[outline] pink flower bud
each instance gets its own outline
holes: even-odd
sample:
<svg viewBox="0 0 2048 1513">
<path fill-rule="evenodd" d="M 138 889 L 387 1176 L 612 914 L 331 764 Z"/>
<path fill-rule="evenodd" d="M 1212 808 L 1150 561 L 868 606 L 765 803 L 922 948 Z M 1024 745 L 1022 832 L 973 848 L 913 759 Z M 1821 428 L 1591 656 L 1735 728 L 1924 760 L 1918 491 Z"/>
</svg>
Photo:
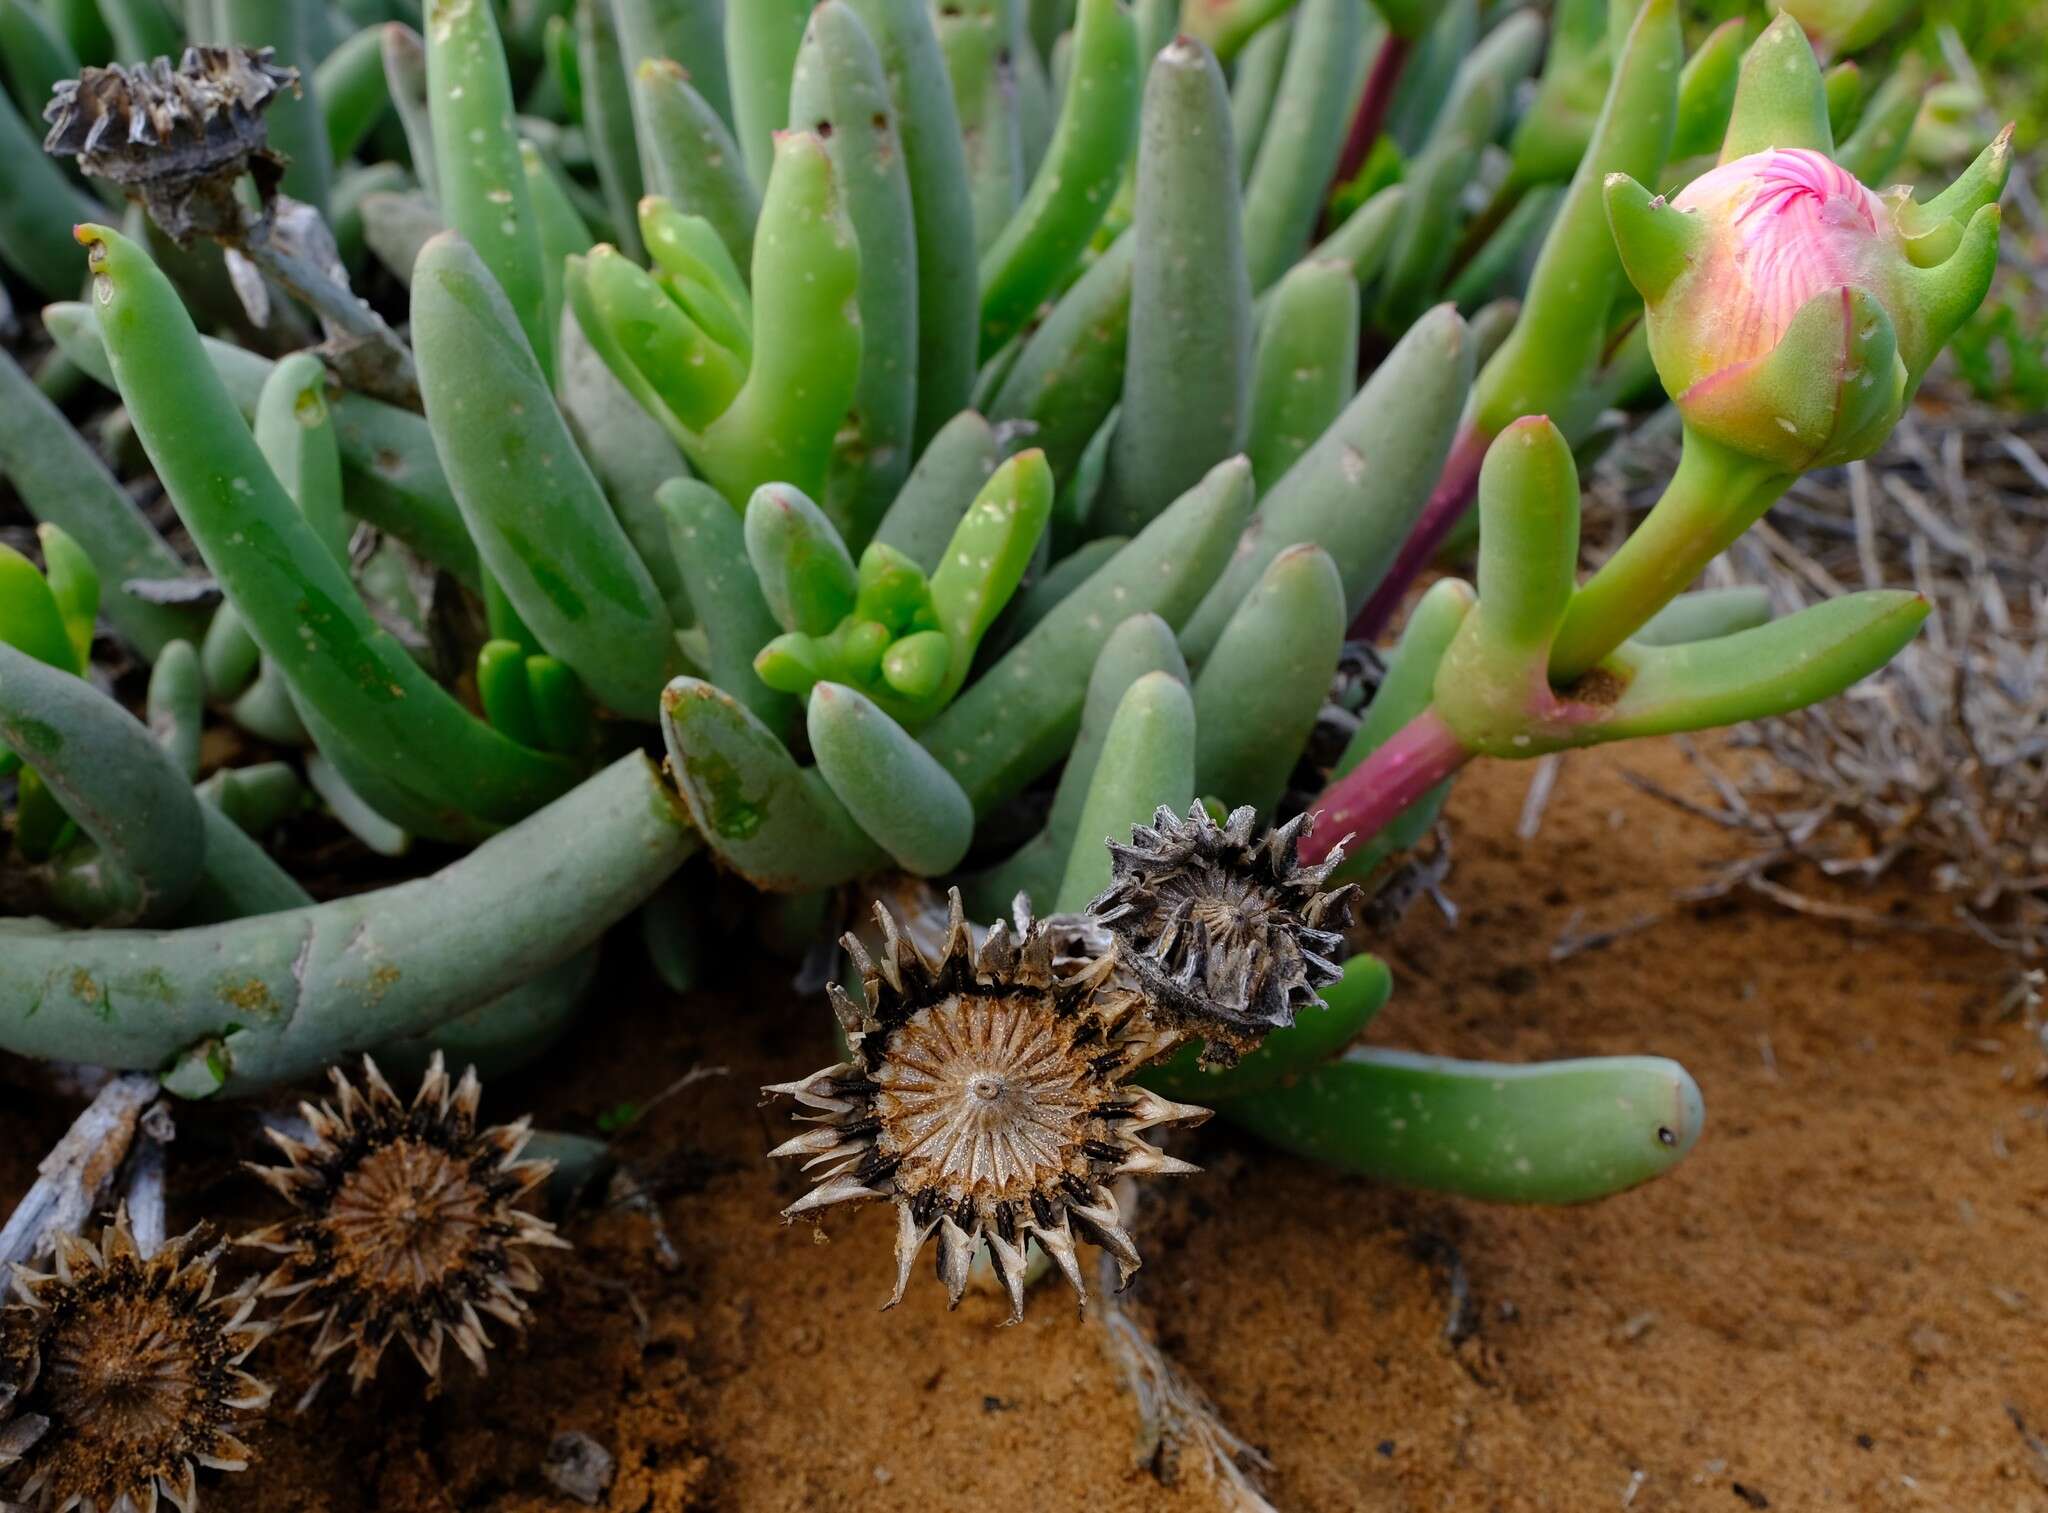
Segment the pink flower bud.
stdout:
<svg viewBox="0 0 2048 1513">
<path fill-rule="evenodd" d="M 2008 149 L 2001 138 L 1950 192 L 1920 206 L 1902 189 L 1881 198 L 1825 154 L 1805 148 L 1772 148 L 1739 157 L 1703 174 L 1668 203 L 1618 174 L 1607 182 L 1609 216 L 1625 266 L 1645 301 L 1652 356 L 1667 389 L 1694 431 L 1777 468 L 1792 473 L 1868 455 L 1889 431 L 1940 346 L 1983 297 L 1996 257 L 1997 197 Z"/>
<path fill-rule="evenodd" d="M 1839 286 L 1861 287 L 1884 303 L 1898 259 L 1888 206 L 1846 170 L 1814 150 L 1792 149 L 1756 153 L 1707 172 L 1673 199 L 1673 209 L 1699 215 L 1707 231 L 1696 273 L 1669 304 L 1689 307 L 1659 313 L 1686 324 L 1691 356 L 1701 377 L 1764 355 L 1776 346 L 1800 308 L 1816 295 Z"/>
</svg>

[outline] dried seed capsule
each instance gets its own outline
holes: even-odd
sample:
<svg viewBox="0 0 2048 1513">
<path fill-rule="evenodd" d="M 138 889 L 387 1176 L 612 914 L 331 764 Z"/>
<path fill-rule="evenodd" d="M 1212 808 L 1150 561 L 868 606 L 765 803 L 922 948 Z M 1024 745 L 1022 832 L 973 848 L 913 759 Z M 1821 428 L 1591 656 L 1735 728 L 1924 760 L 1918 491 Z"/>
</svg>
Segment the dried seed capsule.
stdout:
<svg viewBox="0 0 2048 1513">
<path fill-rule="evenodd" d="M 214 1297 L 216 1248 L 206 1248 L 204 1229 L 195 1229 L 144 1259 L 123 1211 L 94 1244 L 74 1235 L 58 1239 L 52 1273 L 17 1271 L 14 1303 L 0 1313 L 0 1496 L 29 1509 L 155 1510 L 161 1496 L 186 1513 L 195 1508 L 197 1468 L 240 1471 L 250 1454 L 233 1432 L 241 1415 L 264 1407 L 272 1390 L 239 1368 L 274 1326 L 250 1321 L 256 1304 L 255 1282 Z"/>
<path fill-rule="evenodd" d="M 1170 1049 L 1176 1037 L 1160 1032 L 1130 993 L 1102 992 L 1113 965 L 1108 957 L 1056 971 L 1053 932 L 1021 908 L 1016 923 L 998 922 L 978 950 L 954 889 L 943 944 L 935 961 L 904 936 L 886 906 L 876 905 L 884 945 L 873 959 L 853 934 L 843 939 L 862 975 L 866 1010 L 835 985 L 830 994 L 850 1046 L 850 1060 L 764 1091 L 794 1098 L 811 1128 L 770 1153 L 825 1167 L 814 1189 L 783 1212 L 786 1220 L 851 1200 L 890 1199 L 898 1210 L 897 1279 L 889 1307 L 903 1299 L 911 1265 L 928 1240 L 938 1237 L 938 1273 L 957 1306 L 977 1244 L 985 1242 L 1011 1300 L 1010 1323 L 1022 1318 L 1027 1243 L 1035 1239 L 1085 1301 L 1086 1293 L 1074 1248 L 1075 1232 L 1112 1253 L 1126 1279 L 1141 1263 L 1108 1182 L 1125 1173 L 1177 1174 L 1195 1170 L 1139 1138 L 1157 1125 L 1202 1122 L 1209 1111 L 1168 1101 L 1125 1082 L 1134 1070 Z"/>
<path fill-rule="evenodd" d="M 360 1088 L 335 1067 L 333 1102 L 300 1107 L 314 1138 L 307 1144 L 272 1130 L 270 1136 L 288 1164 L 250 1169 L 296 1208 L 297 1216 L 237 1241 L 283 1257 L 261 1284 L 257 1296 L 292 1299 L 280 1326 L 318 1325 L 310 1350 L 316 1368 L 346 1352 L 352 1389 L 372 1379 L 391 1339 L 401 1338 L 432 1382 L 438 1381 L 443 1344 L 450 1339 L 480 1372 L 486 1371 L 484 1314 L 523 1330 L 540 1277 L 524 1248 L 567 1246 L 550 1223 L 518 1207 L 552 1172 L 552 1162 L 519 1159 L 530 1135 L 529 1120 L 478 1130 L 475 1117 L 481 1089 L 473 1068 L 452 1086 L 438 1051 L 411 1106 L 404 1104 L 366 1056 Z"/>
<path fill-rule="evenodd" d="M 1149 826 L 1135 827 L 1130 845 L 1111 844 L 1113 881 L 1088 905 L 1088 914 L 1115 936 L 1117 964 L 1135 980 L 1162 1021 L 1206 1040 L 1204 1064 L 1229 1066 L 1273 1029 L 1292 1025 L 1297 1010 L 1316 1001 L 1316 990 L 1341 977 L 1342 930 L 1358 890 L 1351 884 L 1325 891 L 1322 884 L 1344 855 L 1340 845 L 1312 867 L 1300 864 L 1296 848 L 1311 820 L 1307 814 L 1254 838 L 1255 810 L 1242 806 L 1220 827 L 1198 803 L 1183 821 L 1163 807 Z"/>
</svg>

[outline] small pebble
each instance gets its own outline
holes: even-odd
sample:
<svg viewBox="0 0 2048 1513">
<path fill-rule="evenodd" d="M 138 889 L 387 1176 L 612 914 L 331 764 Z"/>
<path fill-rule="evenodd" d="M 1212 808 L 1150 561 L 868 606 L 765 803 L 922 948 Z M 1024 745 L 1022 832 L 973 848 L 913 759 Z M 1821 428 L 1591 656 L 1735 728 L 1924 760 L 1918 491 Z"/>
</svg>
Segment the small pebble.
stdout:
<svg viewBox="0 0 2048 1513">
<path fill-rule="evenodd" d="M 564 1494 L 590 1506 L 597 1505 L 611 1486 L 616 1475 L 616 1463 L 613 1455 L 586 1433 L 570 1431 L 557 1435 L 549 1445 L 542 1464 L 543 1477 Z"/>
</svg>

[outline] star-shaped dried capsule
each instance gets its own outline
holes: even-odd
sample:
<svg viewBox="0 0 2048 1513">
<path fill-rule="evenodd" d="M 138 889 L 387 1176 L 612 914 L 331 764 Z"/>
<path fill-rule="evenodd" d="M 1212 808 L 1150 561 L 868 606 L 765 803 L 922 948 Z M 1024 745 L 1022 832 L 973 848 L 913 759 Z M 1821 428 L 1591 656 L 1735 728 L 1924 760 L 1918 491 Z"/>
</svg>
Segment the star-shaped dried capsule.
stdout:
<svg viewBox="0 0 2048 1513">
<path fill-rule="evenodd" d="M 83 171 L 118 184 L 143 202 L 166 232 L 180 240 L 240 224 L 241 214 L 232 196 L 233 183 L 245 170 L 257 172 L 266 199 L 282 163 L 268 150 L 265 114 L 281 92 L 298 89 L 298 70 L 275 63 L 272 50 L 229 46 L 188 46 L 175 66 L 167 56 L 140 64 L 86 68 L 77 79 L 60 81 L 44 115 L 50 126 L 44 148 L 55 156 L 76 156 Z"/>
<path fill-rule="evenodd" d="M 1238 808 L 1221 826 L 1197 803 L 1184 821 L 1162 806 L 1150 826 L 1135 826 L 1129 845 L 1111 842 L 1112 882 L 1087 908 L 1116 940 L 1118 963 L 1165 1021 L 1205 1040 L 1204 1063 L 1228 1066 L 1275 1029 L 1291 1025 L 1299 1009 L 1315 1002 L 1318 989 L 1340 979 L 1341 935 L 1358 892 L 1353 884 L 1326 891 L 1323 885 L 1345 855 L 1340 845 L 1315 867 L 1300 865 L 1296 847 L 1312 821 L 1307 813 L 1258 837 L 1252 808 Z"/>
<path fill-rule="evenodd" d="M 1118 1175 L 1182 1173 L 1195 1170 L 1140 1138 L 1156 1126 L 1204 1121 L 1209 1111 L 1174 1103 L 1125 1082 L 1133 1071 L 1170 1050 L 1176 1038 L 1155 1026 L 1132 994 L 1102 993 L 1111 969 L 1106 959 L 1065 974 L 1055 970 L 1052 933 L 1027 915 L 993 926 L 978 950 L 954 890 L 942 950 L 934 961 L 903 937 L 887 908 L 876 906 L 883 947 L 873 959 L 853 934 L 843 941 L 861 975 L 865 1010 L 835 984 L 829 993 L 850 1047 L 850 1059 L 795 1082 L 764 1089 L 796 1100 L 812 1128 L 771 1152 L 821 1170 L 811 1191 L 783 1212 L 788 1220 L 842 1203 L 874 1199 L 894 1202 L 898 1213 L 897 1279 L 888 1307 L 902 1300 L 915 1256 L 936 1235 L 938 1274 L 957 1306 L 978 1245 L 984 1243 L 1011 1302 L 1010 1323 L 1022 1318 L 1028 1242 L 1035 1240 L 1086 1302 L 1074 1233 L 1110 1251 L 1126 1280 L 1141 1262 L 1109 1185 Z"/>
<path fill-rule="evenodd" d="M 124 1211 L 103 1230 L 98 1245 L 69 1234 L 58 1239 L 50 1273 L 16 1268 L 13 1303 L 0 1312 L 0 1503 L 44 1513 L 155 1513 L 161 1497 L 185 1513 L 197 1507 L 197 1470 L 243 1471 L 251 1453 L 235 1434 L 242 1416 L 265 1406 L 272 1390 L 240 1368 L 272 1326 L 254 1322 L 255 1283 L 215 1297 L 217 1247 L 208 1248 L 203 1227 L 169 1242 L 151 1258 L 141 1257 Z"/>
<path fill-rule="evenodd" d="M 526 1248 L 567 1246 L 550 1223 L 519 1206 L 552 1172 L 551 1162 L 519 1159 L 531 1133 L 529 1120 L 479 1130 L 475 1121 L 481 1088 L 472 1068 L 453 1086 L 437 1052 L 411 1105 L 404 1104 L 366 1056 L 361 1087 L 332 1068 L 333 1102 L 300 1107 L 313 1138 L 306 1144 L 276 1130 L 268 1133 L 288 1164 L 249 1168 L 297 1209 L 296 1216 L 238 1241 L 283 1257 L 261 1284 L 260 1296 L 291 1300 L 282 1326 L 318 1325 L 310 1352 L 317 1368 L 346 1353 L 351 1386 L 358 1390 L 373 1377 L 390 1340 L 401 1339 L 432 1382 L 438 1383 L 444 1341 L 450 1341 L 482 1373 L 488 1344 L 484 1315 L 521 1329 L 531 1315 L 526 1295 L 541 1284 Z"/>
</svg>

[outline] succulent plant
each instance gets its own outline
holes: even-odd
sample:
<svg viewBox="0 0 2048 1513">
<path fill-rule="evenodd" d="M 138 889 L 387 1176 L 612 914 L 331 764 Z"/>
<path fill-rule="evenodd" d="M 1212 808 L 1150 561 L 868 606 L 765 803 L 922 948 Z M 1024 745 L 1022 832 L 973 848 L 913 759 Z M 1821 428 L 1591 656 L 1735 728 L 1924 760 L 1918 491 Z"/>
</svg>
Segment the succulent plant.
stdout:
<svg viewBox="0 0 2048 1513">
<path fill-rule="evenodd" d="M 113 34 L 46 26 L 4 59 L 0 263 L 52 303 L 34 376 L 0 357 L 0 466 L 44 529 L 41 566 L 0 553 L 0 740 L 18 764 L 0 980 L 0 1049 L 154 1073 L 181 1096 L 252 1093 L 364 1052 L 517 1060 L 569 1032 L 606 932 L 634 913 L 657 963 L 676 963 L 703 883 L 677 874 L 697 851 L 763 894 L 958 887 L 928 954 L 896 935 L 838 1007 L 851 1059 L 786 1090 L 824 1119 L 785 1151 L 829 1161 L 809 1206 L 874 1196 L 898 1205 L 906 1264 L 934 1233 L 952 1291 L 978 1239 L 1014 1288 L 1030 1235 L 1059 1262 L 1071 1221 L 1134 1264 L 1106 1178 L 1175 1164 L 1136 1136 L 1201 1101 L 1290 1147 L 1386 1178 L 1534 1202 L 1594 1198 L 1668 1169 L 1701 1128 L 1691 1079 L 1654 1057 L 1502 1070 L 1349 1049 L 1389 989 L 1385 968 L 1335 941 L 1349 882 L 1420 839 L 1463 763 L 1734 722 L 1827 699 L 1895 653 L 1926 611 L 1914 595 L 1855 594 L 1761 625 L 1751 603 L 1679 596 L 1804 468 L 1863 453 L 1891 427 L 1994 258 L 2005 140 L 1938 198 L 1871 197 L 1912 122 L 1913 76 L 1823 75 L 1796 23 L 1711 32 L 1687 61 L 1676 0 L 1558 6 L 1547 59 L 1537 17 L 1360 0 L 926 4 L 926 0 L 433 1 L 344 38 L 311 0 L 219 0 L 182 39 L 166 13 Z M 536 1178 L 436 1067 L 416 1108 L 345 1085 L 279 1181 L 307 1212 L 274 1233 L 360 1381 L 395 1334 L 433 1371 L 444 1327 L 476 1359 L 480 1321 L 340 1302 L 318 1239 L 358 1125 L 429 1145 L 502 1206 Z M 1661 405 L 1664 380 L 1688 439 L 1667 497 L 1616 557 L 1578 584 L 1578 462 L 1622 404 Z M 305 807 L 392 858 L 435 843 L 440 871 L 318 902 L 263 843 Z M 1414 599 L 1381 682 L 1334 763 L 1321 748 L 1339 658 L 1391 625 L 1476 498 L 1478 571 Z M 106 386 L 205 572 L 171 547 L 67 416 Z M 90 662 L 95 612 L 151 670 L 139 720 Z M 1085 1090 L 1050 1144 L 1000 1124 L 1049 1088 Z M 1386 1122 L 1390 1096 L 1457 1111 L 1466 1136 L 1438 1142 Z M 978 1130 L 986 1172 L 931 1158 L 917 1125 Z M 887 1079 L 935 1044 L 952 1072 L 911 1099 Z M 998 1018 L 1051 1060 L 984 1067 Z M 470 1303 L 517 1324 L 518 1261 Z M 237 755 L 198 785 L 209 721 Z M 118 229 L 99 195 L 140 204 Z"/>
</svg>

